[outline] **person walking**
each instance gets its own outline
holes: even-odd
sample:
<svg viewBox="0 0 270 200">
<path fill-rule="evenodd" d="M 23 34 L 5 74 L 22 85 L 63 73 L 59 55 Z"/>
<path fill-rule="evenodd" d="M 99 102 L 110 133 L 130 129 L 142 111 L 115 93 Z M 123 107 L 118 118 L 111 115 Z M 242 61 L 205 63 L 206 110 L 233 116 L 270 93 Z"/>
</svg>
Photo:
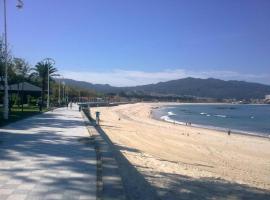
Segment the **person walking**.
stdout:
<svg viewBox="0 0 270 200">
<path fill-rule="evenodd" d="M 41 99 L 38 99 L 37 106 L 38 104 L 39 112 L 42 112 L 42 103 Z"/>
</svg>

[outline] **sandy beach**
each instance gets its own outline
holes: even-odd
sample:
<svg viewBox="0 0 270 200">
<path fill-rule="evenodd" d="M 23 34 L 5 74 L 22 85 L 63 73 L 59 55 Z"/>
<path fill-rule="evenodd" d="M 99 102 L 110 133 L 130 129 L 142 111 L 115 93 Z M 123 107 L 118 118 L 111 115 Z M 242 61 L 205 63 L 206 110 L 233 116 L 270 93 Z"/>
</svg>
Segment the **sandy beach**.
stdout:
<svg viewBox="0 0 270 200">
<path fill-rule="evenodd" d="M 128 160 L 145 178 L 148 182 L 156 188 L 161 196 L 165 193 L 172 193 L 171 197 L 186 193 L 189 194 L 195 188 L 197 183 L 202 183 L 202 185 L 211 187 L 218 184 L 225 187 L 239 187 L 239 190 L 249 190 L 258 189 L 270 194 L 270 139 L 234 134 L 229 136 L 225 133 L 219 131 L 174 124 L 157 120 L 151 118 L 151 109 L 164 105 L 157 103 L 138 103 L 111 107 L 91 108 L 92 116 L 97 110 L 101 112 L 101 127 L 115 145 L 123 154 Z"/>
</svg>

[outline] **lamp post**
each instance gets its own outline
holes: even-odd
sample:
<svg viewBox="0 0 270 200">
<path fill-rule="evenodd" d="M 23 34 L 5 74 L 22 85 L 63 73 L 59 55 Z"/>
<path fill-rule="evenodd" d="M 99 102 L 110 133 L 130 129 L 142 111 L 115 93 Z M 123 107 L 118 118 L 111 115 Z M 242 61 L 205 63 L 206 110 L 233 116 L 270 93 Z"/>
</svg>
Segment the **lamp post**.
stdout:
<svg viewBox="0 0 270 200">
<path fill-rule="evenodd" d="M 58 96 L 58 102 L 60 108 L 61 98 L 61 81 L 59 76 L 59 83 Z"/>
<path fill-rule="evenodd" d="M 4 10 L 4 35 L 5 41 L 4 39 L 5 47 L 4 52 L 5 62 L 4 60 L 5 66 L 4 64 L 5 68 L 4 74 L 5 72 L 4 81 L 4 111 L 3 116 L 6 121 L 9 117 L 9 105 L 8 82 L 8 61 L 7 44 L 7 17 L 6 0 L 3 0 Z M 18 0 L 18 2 L 16 6 L 19 9 L 23 7 L 23 3 L 22 0 Z"/>
<path fill-rule="evenodd" d="M 44 63 L 45 62 L 47 66 L 47 74 L 48 72 L 47 77 L 48 75 L 47 80 L 48 78 L 47 86 L 48 90 L 46 91 L 48 92 L 47 95 L 47 109 L 49 109 L 50 105 L 50 67 L 53 66 L 54 66 L 55 62 L 52 58 L 48 58 L 44 59 Z"/>
<path fill-rule="evenodd" d="M 61 75 L 60 74 L 55 74 L 57 75 L 53 75 L 58 77 L 58 106 L 60 106 L 61 100 Z"/>
<path fill-rule="evenodd" d="M 49 81 L 50 83 L 49 77 L 50 79 L 49 74 L 50 74 L 49 71 L 49 65 L 47 65 L 48 69 L 47 68 L 48 73 L 48 77 L 46 78 L 48 78 L 47 85 L 48 83 L 48 88 L 47 93 L 48 91 L 47 98 L 47 109 L 49 109 L 50 103 L 50 88 Z"/>
<path fill-rule="evenodd" d="M 69 101 L 69 89 L 67 85 L 66 90 L 66 103 L 70 102 Z"/>
<path fill-rule="evenodd" d="M 63 80 L 62 84 L 63 82 L 63 90 L 62 88 L 63 92 L 63 96 L 62 94 L 63 98 L 63 103 L 65 103 L 65 82 Z"/>
</svg>

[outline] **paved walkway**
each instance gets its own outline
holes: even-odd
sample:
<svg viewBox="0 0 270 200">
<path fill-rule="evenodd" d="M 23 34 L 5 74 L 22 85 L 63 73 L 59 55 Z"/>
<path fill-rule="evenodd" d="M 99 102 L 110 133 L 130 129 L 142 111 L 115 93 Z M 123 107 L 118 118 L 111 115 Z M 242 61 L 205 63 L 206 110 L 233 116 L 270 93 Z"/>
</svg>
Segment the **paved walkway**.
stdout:
<svg viewBox="0 0 270 200">
<path fill-rule="evenodd" d="M 0 130 L 0 200 L 29 200 L 62 199 L 67 200 L 71 199 L 75 200 L 80 199 L 96 199 L 96 158 L 95 151 L 92 145 L 87 142 L 88 133 L 81 116 L 77 109 L 69 110 L 66 108 L 63 108 L 32 117 L 9 125 Z"/>
</svg>

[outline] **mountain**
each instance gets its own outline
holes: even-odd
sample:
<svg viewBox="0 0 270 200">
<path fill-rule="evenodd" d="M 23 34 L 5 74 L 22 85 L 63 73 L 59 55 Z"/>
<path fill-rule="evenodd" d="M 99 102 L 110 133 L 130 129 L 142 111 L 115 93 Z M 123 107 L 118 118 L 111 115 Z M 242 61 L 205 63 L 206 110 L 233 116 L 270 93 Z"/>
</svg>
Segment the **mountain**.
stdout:
<svg viewBox="0 0 270 200">
<path fill-rule="evenodd" d="M 81 81 L 77 81 L 70 79 L 65 79 L 65 83 L 87 89 L 92 89 L 104 93 L 124 93 L 128 95 L 133 94 L 147 95 L 158 96 L 193 96 L 198 97 L 221 98 L 248 99 L 255 98 L 264 98 L 265 94 L 270 94 L 270 86 L 262 84 L 257 83 L 253 83 L 242 81 L 227 81 L 211 78 L 206 79 L 194 78 L 188 77 L 190 78 L 186 78 L 153 84 L 144 85 L 131 87 L 117 87 L 111 86 L 107 84 L 94 84 L 86 82 Z"/>
<path fill-rule="evenodd" d="M 87 89 L 98 91 L 96 92 L 106 93 L 117 92 L 121 91 L 121 88 L 117 89 L 118 87 L 111 86 L 108 84 L 94 84 L 87 82 L 83 81 L 79 81 L 71 79 L 61 79 L 61 81 L 64 81 L 66 85 L 74 86 L 79 88 L 89 90 Z"/>
</svg>

